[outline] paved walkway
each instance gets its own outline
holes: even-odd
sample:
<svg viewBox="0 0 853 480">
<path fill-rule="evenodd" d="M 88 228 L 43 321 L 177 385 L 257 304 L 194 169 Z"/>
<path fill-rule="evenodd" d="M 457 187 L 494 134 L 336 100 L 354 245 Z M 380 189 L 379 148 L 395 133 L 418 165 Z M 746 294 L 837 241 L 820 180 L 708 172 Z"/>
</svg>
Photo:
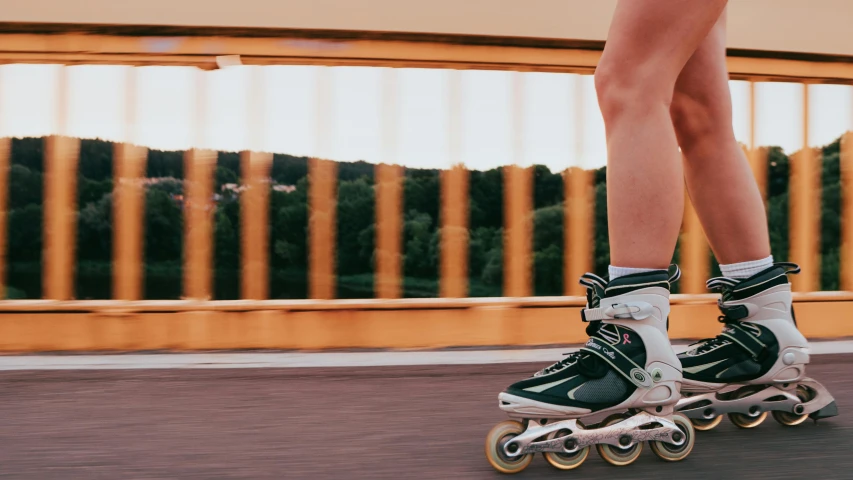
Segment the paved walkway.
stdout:
<svg viewBox="0 0 853 480">
<path fill-rule="evenodd" d="M 101 356 L 27 357 L 31 367 L 41 361 L 49 370 L 23 370 L 22 357 L 2 357 L 7 369 L 15 365 L 18 370 L 0 372 L 0 409 L 5 427 L 0 430 L 0 477 L 19 479 L 352 479 L 474 479 L 505 478 L 494 472 L 483 457 L 483 440 L 489 428 L 506 418 L 497 407 L 496 394 L 505 386 L 541 367 L 541 363 L 461 364 L 472 355 L 484 362 L 492 352 L 453 352 L 456 365 L 412 365 L 424 355 L 439 359 L 433 351 L 401 354 L 368 354 L 313 357 L 311 368 L 297 367 L 298 354 L 280 357 L 252 354 L 255 363 L 274 367 L 272 358 L 289 359 L 291 368 L 246 368 L 252 361 L 225 369 L 224 359 L 234 362 L 247 356 Z M 647 450 L 636 464 L 621 469 L 605 464 L 595 453 L 575 472 L 556 472 L 539 457 L 519 478 L 630 479 L 830 479 L 853 478 L 853 354 L 815 355 L 809 374 L 824 383 L 836 397 L 841 416 L 788 429 L 770 420 L 755 430 L 741 431 L 726 420 L 716 431 L 700 432 L 694 452 L 684 463 L 665 464 Z M 56 370 L 60 361 L 92 366 L 92 357 L 114 365 L 127 358 L 134 369 L 90 370 Z M 142 368 L 141 357 L 153 366 L 155 358 L 170 359 L 171 366 L 219 364 L 217 369 L 184 369 Z M 405 366 L 356 366 L 378 358 L 410 362 Z M 332 363 L 349 359 L 351 367 L 319 367 L 318 357 Z"/>
</svg>

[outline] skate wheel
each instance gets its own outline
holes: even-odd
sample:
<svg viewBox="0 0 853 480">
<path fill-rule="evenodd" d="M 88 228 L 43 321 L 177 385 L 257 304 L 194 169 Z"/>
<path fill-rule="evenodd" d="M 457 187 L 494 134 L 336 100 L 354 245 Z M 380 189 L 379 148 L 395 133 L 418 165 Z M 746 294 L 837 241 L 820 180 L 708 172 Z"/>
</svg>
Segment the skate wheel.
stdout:
<svg viewBox="0 0 853 480">
<path fill-rule="evenodd" d="M 659 441 L 653 441 L 649 443 L 652 450 L 660 459 L 671 462 L 680 461 L 687 457 L 691 452 L 695 442 L 695 433 L 693 424 L 691 420 L 680 414 L 674 414 L 672 420 L 678 427 L 685 436 L 684 442 L 677 446 L 670 443 Z M 718 424 L 721 419 L 718 415 L 716 419 Z"/>
<path fill-rule="evenodd" d="M 606 444 L 596 444 L 596 448 L 601 458 L 613 465 L 618 466 L 624 466 L 633 463 L 641 454 L 643 447 L 643 442 L 638 442 L 627 448 L 622 448 Z M 615 414 L 608 417 L 600 423 L 600 427 L 605 427 L 617 423 L 629 416 L 621 414 Z"/>
<path fill-rule="evenodd" d="M 571 453 L 543 452 L 543 456 L 550 465 L 560 470 L 571 470 L 581 465 L 587 459 L 590 447 L 588 446 Z M 569 434 L 570 430 L 560 430 L 549 436 L 550 439 L 557 438 Z M 578 424 L 582 425 L 578 420 Z"/>
<path fill-rule="evenodd" d="M 504 452 L 504 446 L 524 431 L 523 426 L 518 421 L 509 420 L 500 423 L 491 429 L 486 438 L 485 445 L 485 451 L 487 459 L 493 468 L 502 473 L 511 474 L 520 472 L 526 468 L 532 460 L 533 454 L 528 454 L 515 457 L 508 457 Z"/>
<path fill-rule="evenodd" d="M 744 429 L 750 429 L 759 426 L 766 418 L 769 413 L 765 411 L 755 415 L 750 415 L 738 413 L 729 413 L 728 416 L 730 421 L 738 427 Z M 755 387 L 757 388 L 746 387 L 734 392 L 731 399 L 735 399 L 744 398 L 760 391 L 763 390 L 763 387 Z M 757 409 L 760 407 L 755 406 L 751 408 Z"/>
<path fill-rule="evenodd" d="M 704 419 L 696 418 L 690 419 L 695 429 L 701 431 L 706 431 L 711 430 L 718 426 L 722 421 L 723 418 L 721 414 L 711 419 Z"/>
<path fill-rule="evenodd" d="M 778 411 L 773 411 L 772 414 L 774 419 L 779 423 L 786 426 L 795 426 L 804 422 L 809 418 L 808 414 L 797 415 L 793 413 Z M 799 385 L 796 390 L 796 396 L 800 399 L 802 403 L 808 402 L 811 398 L 811 394 L 806 387 Z"/>
</svg>

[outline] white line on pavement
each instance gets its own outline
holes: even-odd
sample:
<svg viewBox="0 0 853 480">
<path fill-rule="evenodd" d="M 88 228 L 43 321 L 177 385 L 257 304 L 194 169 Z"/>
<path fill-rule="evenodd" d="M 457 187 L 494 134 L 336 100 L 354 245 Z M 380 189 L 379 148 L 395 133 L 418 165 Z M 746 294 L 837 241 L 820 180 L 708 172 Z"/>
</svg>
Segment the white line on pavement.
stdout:
<svg viewBox="0 0 853 480">
<path fill-rule="evenodd" d="M 0 371 L 25 370 L 92 370 L 147 369 L 282 368 L 327 367 L 413 366 L 426 365 L 465 365 L 534 362 L 553 362 L 560 358 L 561 354 L 577 350 L 577 348 L 545 348 L 541 349 L 410 351 L 294 353 L 186 353 L 98 355 L 28 355 L 0 356 Z M 853 353 L 853 340 L 817 341 L 810 343 L 810 351 L 812 355 L 847 353 Z M 676 352 L 686 351 L 687 344 L 674 345 Z"/>
</svg>

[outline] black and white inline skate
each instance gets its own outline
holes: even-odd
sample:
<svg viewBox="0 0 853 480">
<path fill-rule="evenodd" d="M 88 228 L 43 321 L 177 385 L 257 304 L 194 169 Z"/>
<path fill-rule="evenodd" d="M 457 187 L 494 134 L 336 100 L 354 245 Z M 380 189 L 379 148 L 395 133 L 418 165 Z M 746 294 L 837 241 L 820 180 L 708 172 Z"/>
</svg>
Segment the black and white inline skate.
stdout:
<svg viewBox="0 0 853 480">
<path fill-rule="evenodd" d="M 515 383 L 499 394 L 499 407 L 515 419 L 497 424 L 487 435 L 485 446 L 487 459 L 496 470 L 505 473 L 518 473 L 529 465 L 535 453 L 541 452 L 552 466 L 564 470 L 576 468 L 587 458 L 590 447 L 594 445 L 602 458 L 614 465 L 628 465 L 638 458 L 646 441 L 655 454 L 664 460 L 679 461 L 687 457 L 694 445 L 694 429 L 688 418 L 672 412 L 680 396 L 681 366 L 670 344 L 667 333 L 670 286 L 680 274 L 677 268 L 671 277 L 665 269 L 621 277 L 610 282 L 591 274 L 585 274 L 580 281 L 587 289 L 587 305 L 582 314 L 590 338 L 583 348 L 526 379 Z M 580 419 L 590 420 L 607 415 L 600 423 L 585 425 Z"/>
<path fill-rule="evenodd" d="M 762 423 L 770 412 L 779 423 L 789 426 L 797 425 L 810 418 L 815 420 L 838 415 L 834 399 L 820 383 L 805 376 L 805 368 L 809 360 L 808 342 L 798 330 L 793 313 L 791 288 L 787 275 L 800 272 L 796 264 L 779 263 L 747 279 L 712 278 L 707 283 L 709 289 L 721 291 L 719 307 L 723 315 L 718 318 L 724 325 L 722 333 L 716 337 L 693 344 L 689 350 L 679 355 L 683 370 L 682 398 L 675 409 L 688 416 L 698 430 L 710 430 L 720 423 L 724 413 L 739 428 L 753 428 Z"/>
</svg>

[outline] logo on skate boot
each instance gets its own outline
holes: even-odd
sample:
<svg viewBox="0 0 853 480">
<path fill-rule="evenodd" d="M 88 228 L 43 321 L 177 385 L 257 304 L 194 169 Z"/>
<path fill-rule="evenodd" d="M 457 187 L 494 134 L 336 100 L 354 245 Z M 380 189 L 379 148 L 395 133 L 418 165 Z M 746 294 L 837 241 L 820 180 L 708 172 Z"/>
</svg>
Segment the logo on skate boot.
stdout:
<svg viewBox="0 0 853 480">
<path fill-rule="evenodd" d="M 592 339 L 590 339 L 585 346 L 593 349 L 600 352 L 604 355 L 613 360 L 615 360 L 616 356 L 614 352 L 607 348 L 603 347 Z"/>
<path fill-rule="evenodd" d="M 651 379 L 644 370 L 637 368 L 631 369 L 630 375 L 637 384 L 648 388 L 651 384 Z"/>
</svg>

